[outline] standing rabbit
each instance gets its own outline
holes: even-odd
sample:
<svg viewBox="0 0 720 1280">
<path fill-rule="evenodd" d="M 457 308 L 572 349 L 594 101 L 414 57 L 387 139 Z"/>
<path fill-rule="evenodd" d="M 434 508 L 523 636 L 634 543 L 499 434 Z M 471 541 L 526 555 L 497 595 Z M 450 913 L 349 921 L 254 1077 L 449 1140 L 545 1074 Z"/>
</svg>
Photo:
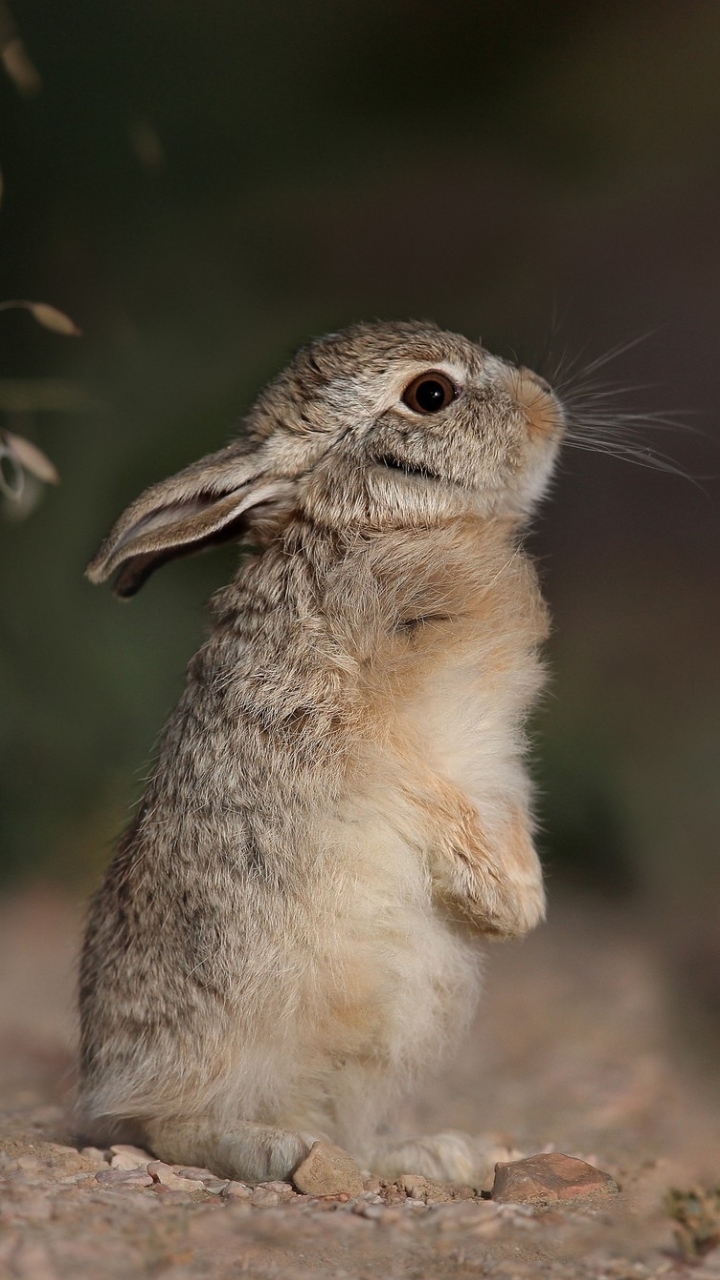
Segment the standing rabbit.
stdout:
<svg viewBox="0 0 720 1280">
<path fill-rule="evenodd" d="M 364 1164 L 389 1177 L 404 1171 L 467 1181 L 472 1177 L 472 1146 L 449 1134 L 409 1142 L 377 1137 L 378 1127 L 415 1076 L 457 1041 L 475 1005 L 481 937 L 520 937 L 543 917 L 542 874 L 532 840 L 522 723 L 543 679 L 537 652 L 548 622 L 533 568 L 519 541 L 529 516 L 546 489 L 563 431 L 563 411 L 546 383 L 526 369 L 512 367 L 465 338 L 419 323 L 360 324 L 309 344 L 259 397 L 238 440 L 149 489 L 122 516 L 87 571 L 95 583 L 119 569 L 115 591 L 129 597 L 162 562 L 226 539 L 246 539 L 250 549 L 233 581 L 213 601 L 213 630 L 190 664 L 185 692 L 165 729 L 150 785 L 92 904 L 81 965 L 82 1056 L 78 1123 L 89 1139 L 140 1141 L 168 1163 L 198 1164 L 249 1182 L 288 1177 L 316 1138 L 339 1143 Z"/>
</svg>

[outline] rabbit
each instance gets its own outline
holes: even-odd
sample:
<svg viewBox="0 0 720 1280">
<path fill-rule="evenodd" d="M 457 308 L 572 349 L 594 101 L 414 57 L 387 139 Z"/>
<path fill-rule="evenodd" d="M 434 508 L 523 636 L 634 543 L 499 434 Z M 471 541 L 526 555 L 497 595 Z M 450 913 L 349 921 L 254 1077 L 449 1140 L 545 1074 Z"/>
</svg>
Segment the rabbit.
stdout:
<svg viewBox="0 0 720 1280">
<path fill-rule="evenodd" d="M 236 440 L 146 491 L 121 517 L 87 570 L 94 584 L 114 574 L 117 595 L 131 597 L 160 564 L 231 538 L 247 544 L 237 576 L 213 598 L 213 629 L 190 663 L 184 692 L 163 733 L 150 783 L 90 908 L 80 971 L 81 1064 L 77 1124 L 88 1141 L 137 1141 L 168 1163 L 202 1166 L 247 1183 L 289 1178 L 316 1140 L 338 1143 L 362 1166 L 391 1178 L 404 1172 L 468 1182 L 480 1157 L 470 1141 L 450 1132 L 407 1142 L 383 1135 L 380 1127 L 422 1070 L 438 1066 L 467 1026 L 478 995 L 482 938 L 520 938 L 544 917 L 542 870 L 534 847 L 531 788 L 524 763 L 524 720 L 544 681 L 540 651 L 549 619 L 521 534 L 550 480 L 564 431 L 563 406 L 542 378 L 491 355 L 480 345 L 425 322 L 355 324 L 309 343 L 259 396 Z"/>
</svg>

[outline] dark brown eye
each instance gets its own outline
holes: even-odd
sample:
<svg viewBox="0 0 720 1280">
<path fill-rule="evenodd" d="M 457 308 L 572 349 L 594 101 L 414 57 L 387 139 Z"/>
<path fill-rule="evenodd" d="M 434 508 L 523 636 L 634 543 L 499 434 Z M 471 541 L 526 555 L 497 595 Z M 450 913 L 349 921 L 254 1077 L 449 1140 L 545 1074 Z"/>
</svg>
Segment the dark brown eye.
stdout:
<svg viewBox="0 0 720 1280">
<path fill-rule="evenodd" d="M 403 393 L 402 400 L 413 412 L 424 414 L 433 414 L 447 407 L 457 396 L 457 389 L 451 381 L 445 374 L 438 371 L 429 371 L 418 376 L 409 384 Z"/>
</svg>

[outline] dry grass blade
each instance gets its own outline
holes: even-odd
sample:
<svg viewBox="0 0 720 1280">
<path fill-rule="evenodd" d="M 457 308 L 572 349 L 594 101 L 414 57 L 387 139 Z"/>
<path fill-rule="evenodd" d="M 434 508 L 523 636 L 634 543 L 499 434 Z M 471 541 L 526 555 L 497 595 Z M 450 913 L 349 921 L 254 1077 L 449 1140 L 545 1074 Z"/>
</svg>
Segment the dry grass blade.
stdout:
<svg viewBox="0 0 720 1280">
<path fill-rule="evenodd" d="M 25 438 L 9 432 L 3 432 L 3 438 L 4 444 L 11 455 L 23 468 L 43 483 L 59 484 L 59 477 L 55 466 L 43 451 Z"/>
<path fill-rule="evenodd" d="M 58 309 L 46 303 L 25 303 L 26 306 L 38 323 L 47 329 L 65 336 L 80 336 L 82 332 L 69 317 Z"/>
<path fill-rule="evenodd" d="M 45 328 L 53 332 L 66 336 L 81 336 L 82 332 L 71 318 L 57 308 L 47 303 L 17 299 L 0 303 L 0 312 L 15 309 L 21 309 L 29 311 L 37 322 Z"/>
</svg>

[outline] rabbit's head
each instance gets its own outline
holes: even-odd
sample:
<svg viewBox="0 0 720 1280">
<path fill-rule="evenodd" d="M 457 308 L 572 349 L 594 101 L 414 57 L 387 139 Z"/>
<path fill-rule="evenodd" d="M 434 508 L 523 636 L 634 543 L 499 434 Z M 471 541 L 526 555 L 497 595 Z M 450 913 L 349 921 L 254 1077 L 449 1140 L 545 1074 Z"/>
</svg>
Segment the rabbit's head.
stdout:
<svg viewBox="0 0 720 1280">
<path fill-rule="evenodd" d="M 153 570 L 168 559 L 249 533 L 256 542 L 294 514 L 332 528 L 369 532 L 406 526 L 428 526 L 471 511 L 484 517 L 526 518 L 546 488 L 563 431 L 563 410 L 546 382 L 526 369 L 511 366 L 465 338 L 422 323 L 377 323 L 358 325 L 320 339 L 301 349 L 280 376 L 263 391 L 245 421 L 241 438 L 146 491 L 121 517 L 87 570 L 91 581 L 100 582 L 122 566 L 114 588 L 121 597 L 134 594 Z"/>
</svg>

